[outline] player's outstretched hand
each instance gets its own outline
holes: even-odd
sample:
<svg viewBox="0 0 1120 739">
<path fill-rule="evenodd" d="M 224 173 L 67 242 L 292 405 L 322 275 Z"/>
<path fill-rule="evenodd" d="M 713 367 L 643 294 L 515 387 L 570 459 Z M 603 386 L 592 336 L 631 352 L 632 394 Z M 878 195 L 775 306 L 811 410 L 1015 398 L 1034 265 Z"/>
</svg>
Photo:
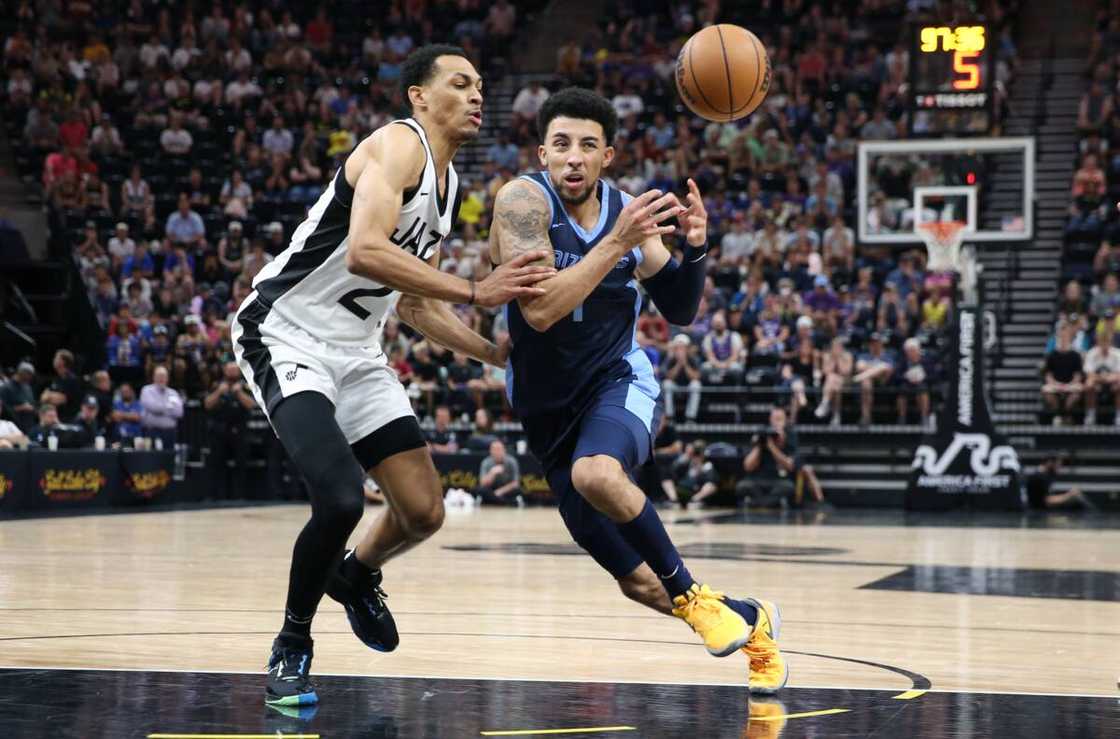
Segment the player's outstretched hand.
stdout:
<svg viewBox="0 0 1120 739">
<path fill-rule="evenodd" d="M 540 266 L 531 263 L 547 259 L 550 263 L 553 257 L 552 252 L 545 250 L 535 250 L 520 254 L 497 268 L 484 279 L 476 284 L 475 304 L 485 307 L 497 307 L 520 297 L 532 297 L 542 295 L 546 292 L 535 284 L 556 275 L 554 266 Z"/>
<path fill-rule="evenodd" d="M 704 245 L 707 239 L 706 227 L 708 216 L 704 206 L 701 194 L 695 181 L 689 177 L 688 182 L 689 193 L 686 197 L 687 209 L 680 219 L 687 241 L 691 246 L 700 247 Z"/>
<path fill-rule="evenodd" d="M 676 229 L 673 225 L 664 223 L 669 219 L 679 215 L 686 210 L 673 193 L 664 193 L 655 189 L 646 192 L 630 201 L 621 211 L 612 230 L 612 234 L 620 243 L 621 247 L 627 250 L 643 242 L 650 236 L 673 233 Z"/>
</svg>

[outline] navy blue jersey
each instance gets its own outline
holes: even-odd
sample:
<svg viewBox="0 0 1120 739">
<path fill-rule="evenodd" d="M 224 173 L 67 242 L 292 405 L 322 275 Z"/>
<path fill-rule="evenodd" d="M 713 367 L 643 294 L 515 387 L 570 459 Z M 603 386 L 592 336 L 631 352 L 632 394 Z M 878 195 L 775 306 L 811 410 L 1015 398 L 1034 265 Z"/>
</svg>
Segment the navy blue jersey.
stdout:
<svg viewBox="0 0 1120 739">
<path fill-rule="evenodd" d="M 512 347 L 507 375 L 507 394 L 512 408 L 522 417 L 567 407 L 571 409 L 584 406 L 607 383 L 628 379 L 648 397 L 641 402 L 651 408 L 659 393 L 652 366 L 636 341 L 636 324 L 641 302 L 635 271 L 643 256 L 636 246 L 608 273 L 582 304 L 547 330 L 538 333 L 525 320 L 516 301 L 508 304 L 506 308 Z M 539 186 L 549 202 L 552 214 L 549 234 L 558 271 L 575 265 L 609 233 L 629 196 L 600 180 L 596 194 L 600 202 L 600 221 L 588 232 L 568 216 L 545 171 L 521 176 Z"/>
</svg>

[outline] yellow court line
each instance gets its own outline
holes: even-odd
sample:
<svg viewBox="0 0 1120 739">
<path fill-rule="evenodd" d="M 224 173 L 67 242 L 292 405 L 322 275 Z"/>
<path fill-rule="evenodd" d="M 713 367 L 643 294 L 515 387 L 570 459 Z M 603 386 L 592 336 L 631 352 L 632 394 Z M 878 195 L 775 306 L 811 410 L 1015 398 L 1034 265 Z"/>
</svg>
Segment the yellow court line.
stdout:
<svg viewBox="0 0 1120 739">
<path fill-rule="evenodd" d="M 320 734 L 284 734 L 280 733 L 266 734 L 174 734 L 159 733 L 147 735 L 147 739 L 320 739 Z"/>
<path fill-rule="evenodd" d="M 601 732 L 622 731 L 634 731 L 637 727 L 629 726 L 607 726 L 603 727 L 595 727 L 551 729 L 508 730 L 486 731 L 480 731 L 481 736 L 516 736 L 568 734 Z"/>
<path fill-rule="evenodd" d="M 925 694 L 928 690 L 909 690 L 891 697 L 894 699 L 899 700 L 908 700 L 919 697 Z"/>
<path fill-rule="evenodd" d="M 818 716 L 837 714 L 851 711 L 852 709 L 840 708 L 829 709 L 809 712 L 772 716 L 750 716 L 750 722 L 761 721 L 783 721 L 789 719 L 804 718 Z"/>
</svg>

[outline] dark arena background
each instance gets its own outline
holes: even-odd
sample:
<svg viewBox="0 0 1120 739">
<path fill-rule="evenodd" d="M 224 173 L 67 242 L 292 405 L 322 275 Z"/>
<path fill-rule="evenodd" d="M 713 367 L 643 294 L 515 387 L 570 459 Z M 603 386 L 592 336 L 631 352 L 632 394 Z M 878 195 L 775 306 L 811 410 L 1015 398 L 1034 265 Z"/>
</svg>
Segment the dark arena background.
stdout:
<svg viewBox="0 0 1120 739">
<path fill-rule="evenodd" d="M 1098 0 L 711 0 L 437 0 L 285 2 L 0 0 L 0 734 L 17 738 L 422 737 L 1118 737 L 1120 729 L 1120 4 Z M 453 231 L 440 245 L 439 269 L 480 281 L 491 271 L 489 240 L 496 192 L 518 174 L 540 169 L 535 115 L 548 96 L 574 83 L 606 96 L 621 120 L 608 181 L 635 196 L 653 188 L 682 194 L 695 178 L 708 214 L 708 275 L 696 321 L 672 326 L 644 299 L 635 338 L 657 372 L 666 424 L 656 432 L 654 461 L 635 475 L 694 574 L 719 589 L 778 602 L 790 683 L 773 695 L 748 695 L 746 658 L 711 659 L 685 625 L 633 604 L 567 534 L 545 475 L 506 399 L 506 371 L 454 355 L 390 315 L 380 345 L 411 399 L 446 491 L 443 529 L 384 571 L 402 644 L 386 654 L 356 642 L 342 606 L 324 598 L 314 625 L 316 706 L 273 707 L 263 701 L 267 649 L 282 618 L 292 543 L 309 516 L 308 491 L 233 363 L 230 324 L 258 272 L 279 255 L 356 144 L 405 112 L 399 82 L 406 55 L 429 42 L 459 44 L 484 79 L 482 132 L 456 155 L 461 202 Z M 755 113 L 734 122 L 707 122 L 684 107 L 673 82 L 678 52 L 693 33 L 713 23 L 740 24 L 758 36 L 771 58 L 770 92 Z M 459 320 L 497 344 L 509 338 L 505 310 L 454 305 Z M 775 438 L 794 464 L 744 463 Z M 362 533 L 387 504 L 370 477 Z M 485 474 L 498 458 L 514 479 Z M 680 233 L 664 241 L 680 255 Z"/>
</svg>

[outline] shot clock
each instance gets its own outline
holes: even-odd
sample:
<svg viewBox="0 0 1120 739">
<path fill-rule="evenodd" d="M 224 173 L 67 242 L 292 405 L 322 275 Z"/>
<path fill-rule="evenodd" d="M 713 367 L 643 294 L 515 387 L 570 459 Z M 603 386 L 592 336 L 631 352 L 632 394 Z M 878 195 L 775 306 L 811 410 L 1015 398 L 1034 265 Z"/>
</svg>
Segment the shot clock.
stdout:
<svg viewBox="0 0 1120 739">
<path fill-rule="evenodd" d="M 922 25 L 914 28 L 913 41 L 910 53 L 910 81 L 908 93 L 911 133 L 916 135 L 959 134 L 985 134 L 991 129 L 993 106 L 993 40 L 989 35 L 989 29 L 982 25 Z"/>
</svg>

